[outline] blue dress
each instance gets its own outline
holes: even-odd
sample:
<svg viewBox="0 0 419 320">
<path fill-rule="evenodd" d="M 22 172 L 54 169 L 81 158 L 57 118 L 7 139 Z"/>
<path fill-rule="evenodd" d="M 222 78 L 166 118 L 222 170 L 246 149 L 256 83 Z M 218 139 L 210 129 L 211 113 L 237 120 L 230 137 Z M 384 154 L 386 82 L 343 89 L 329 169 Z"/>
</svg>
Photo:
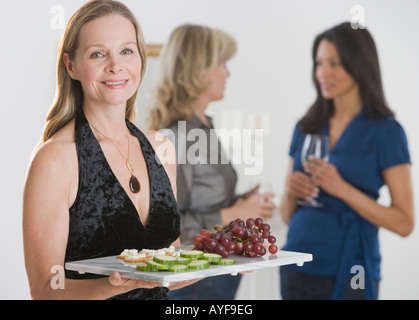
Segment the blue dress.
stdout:
<svg viewBox="0 0 419 320">
<path fill-rule="evenodd" d="M 313 253 L 313 261 L 301 267 L 289 266 L 295 270 L 310 274 L 325 276 L 336 276 L 336 282 L 333 295 L 333 299 L 342 299 L 348 277 L 352 275 L 351 268 L 356 265 L 363 266 L 365 273 L 365 299 L 376 299 L 377 294 L 374 282 L 380 279 L 380 264 L 381 260 L 378 237 L 378 228 L 363 218 L 342 201 L 320 190 L 317 200 L 325 205 L 317 208 L 298 206 L 291 218 L 286 243 L 283 250 Z M 410 159 L 406 135 L 402 127 L 395 119 L 390 117 L 369 118 L 364 109 L 350 122 L 331 151 L 329 161 L 334 164 L 343 178 L 356 188 L 375 200 L 379 198 L 379 190 L 385 183 L 382 175 L 382 171 L 393 166 L 410 163 Z M 293 135 L 290 150 L 290 156 L 294 159 L 293 170 L 303 171 L 301 160 L 301 150 L 305 135 L 301 131 L 297 123 Z M 323 134 L 329 134 L 329 123 L 323 127 Z"/>
</svg>

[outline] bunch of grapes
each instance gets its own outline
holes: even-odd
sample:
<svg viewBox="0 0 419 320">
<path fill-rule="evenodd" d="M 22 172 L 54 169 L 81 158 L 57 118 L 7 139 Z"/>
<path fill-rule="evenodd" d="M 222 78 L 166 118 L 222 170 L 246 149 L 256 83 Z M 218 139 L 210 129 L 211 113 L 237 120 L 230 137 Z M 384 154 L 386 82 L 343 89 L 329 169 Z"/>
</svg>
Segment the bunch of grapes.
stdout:
<svg viewBox="0 0 419 320">
<path fill-rule="evenodd" d="M 205 229 L 201 230 L 200 234 L 194 237 L 194 243 L 195 249 L 210 253 L 215 253 L 220 255 L 224 258 L 226 258 L 232 253 L 252 257 L 265 255 L 267 251 L 264 242 L 266 238 L 269 244 L 270 244 L 268 249 L 271 254 L 275 254 L 278 249 L 277 245 L 275 243 L 277 238 L 270 234 L 270 225 L 266 223 L 265 224 L 261 218 L 249 218 L 245 223 L 242 219 L 238 218 L 229 223 L 227 227 L 216 226 L 212 231 Z"/>
</svg>

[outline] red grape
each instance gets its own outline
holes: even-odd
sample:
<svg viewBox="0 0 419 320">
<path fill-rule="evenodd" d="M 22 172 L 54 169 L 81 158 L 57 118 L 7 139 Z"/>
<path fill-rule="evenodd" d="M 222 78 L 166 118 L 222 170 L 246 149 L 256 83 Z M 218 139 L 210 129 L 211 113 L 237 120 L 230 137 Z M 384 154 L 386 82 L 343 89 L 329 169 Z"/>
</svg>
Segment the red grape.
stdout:
<svg viewBox="0 0 419 320">
<path fill-rule="evenodd" d="M 254 234 L 250 236 L 249 241 L 253 243 L 254 244 L 259 242 L 259 236 Z"/>
<path fill-rule="evenodd" d="M 204 244 L 206 244 L 204 243 L 208 240 L 207 239 L 205 236 L 201 235 L 198 235 L 194 237 L 194 243 L 195 245 L 199 243 Z"/>
<path fill-rule="evenodd" d="M 262 244 L 258 243 L 257 243 L 255 244 L 254 244 L 253 248 L 253 252 L 257 253 L 255 254 L 260 254 L 261 251 L 263 247 Z"/>
<path fill-rule="evenodd" d="M 206 229 L 202 229 L 200 233 L 200 234 L 204 236 L 208 239 L 212 238 L 211 237 L 211 233 L 210 231 Z"/>
<path fill-rule="evenodd" d="M 214 239 L 209 239 L 208 241 L 207 239 L 206 246 L 206 247 L 210 249 L 211 250 L 215 249 L 216 245 L 217 247 L 218 242 Z"/>
<path fill-rule="evenodd" d="M 198 250 L 202 251 L 205 250 L 205 245 L 201 243 L 197 243 L 196 245 L 195 243 L 195 249 Z"/>
<path fill-rule="evenodd" d="M 258 231 L 254 228 L 250 229 L 249 233 L 251 234 L 249 235 L 259 235 Z"/>
<path fill-rule="evenodd" d="M 233 221 L 229 224 L 231 230 L 232 230 L 237 227 L 239 227 L 239 224 L 237 222 Z"/>
<path fill-rule="evenodd" d="M 232 229 L 232 234 L 237 237 L 240 238 L 242 238 L 243 237 L 245 232 L 243 228 L 239 227 L 235 227 L 237 228 Z"/>
<path fill-rule="evenodd" d="M 243 247 L 244 251 L 249 252 L 251 252 L 253 249 L 253 245 L 252 243 L 248 241 L 249 242 L 245 242 L 243 245 Z"/>
<path fill-rule="evenodd" d="M 269 247 L 269 251 L 271 254 L 275 254 L 278 250 L 277 246 L 275 244 L 271 244 Z"/>
<path fill-rule="evenodd" d="M 230 253 L 226 250 L 225 250 L 220 253 L 219 254 L 224 258 L 228 258 L 229 254 Z"/>
<path fill-rule="evenodd" d="M 235 251 L 236 247 L 236 244 L 233 242 L 231 241 L 225 246 L 227 251 L 230 252 L 231 252 Z"/>
<path fill-rule="evenodd" d="M 239 221 L 235 221 L 240 225 L 238 226 L 245 227 L 246 226 L 245 222 L 243 220 L 239 219 Z"/>
<path fill-rule="evenodd" d="M 229 240 L 233 240 L 233 234 L 230 232 L 228 232 L 223 235 L 223 236 L 227 237 Z"/>
<path fill-rule="evenodd" d="M 259 252 L 260 257 L 261 256 L 264 256 L 266 254 L 266 250 L 264 246 L 263 245 Z"/>
<path fill-rule="evenodd" d="M 253 218 L 249 218 L 248 220 L 247 218 L 246 225 L 248 228 L 252 228 L 255 224 L 255 220 Z"/>
<path fill-rule="evenodd" d="M 242 242 L 238 242 L 235 244 L 235 248 L 234 252 L 237 254 L 241 254 L 243 251 L 243 244 Z"/>
<path fill-rule="evenodd" d="M 212 238 L 216 240 L 216 241 L 220 241 L 220 239 L 221 239 L 223 235 L 220 233 L 213 233 L 212 236 Z"/>
<path fill-rule="evenodd" d="M 260 227 L 263 223 L 263 219 L 261 218 L 256 218 L 255 221 L 255 225 L 256 227 Z"/>
<path fill-rule="evenodd" d="M 230 239 L 228 237 L 224 236 L 220 239 L 219 243 L 220 242 L 222 245 L 226 246 L 230 243 Z"/>
<path fill-rule="evenodd" d="M 214 250 L 215 252 L 216 253 L 221 255 L 222 252 L 225 251 L 225 246 L 223 246 L 223 245 L 219 243 L 219 245 L 218 243 Z"/>
<path fill-rule="evenodd" d="M 260 226 L 261 230 L 268 230 L 269 232 L 270 228 L 270 225 L 265 223 Z"/>
</svg>

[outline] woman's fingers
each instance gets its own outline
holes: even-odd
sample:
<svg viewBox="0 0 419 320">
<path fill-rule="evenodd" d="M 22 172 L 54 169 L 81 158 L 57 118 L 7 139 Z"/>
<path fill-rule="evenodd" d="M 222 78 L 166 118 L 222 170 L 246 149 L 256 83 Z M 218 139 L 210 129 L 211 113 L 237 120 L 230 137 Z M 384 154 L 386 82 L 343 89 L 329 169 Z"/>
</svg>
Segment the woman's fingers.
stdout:
<svg viewBox="0 0 419 320">
<path fill-rule="evenodd" d="M 304 168 L 305 172 L 309 174 L 315 179 L 320 176 L 321 176 L 326 167 L 328 163 L 321 159 L 319 159 L 314 157 L 310 157 L 310 161 L 309 161 L 304 164 Z"/>
<path fill-rule="evenodd" d="M 146 281 L 140 280 L 130 279 L 122 277 L 119 272 L 114 272 L 110 275 L 109 280 L 110 284 L 114 286 L 125 287 L 134 289 L 141 288 L 148 288 L 161 287 L 162 285 L 161 283 L 157 282 Z"/>
<path fill-rule="evenodd" d="M 319 190 L 312 178 L 311 178 L 306 174 L 300 171 L 296 171 L 291 179 L 290 188 L 290 193 L 295 196 L 300 198 L 307 199 L 314 197 L 318 195 Z"/>
</svg>

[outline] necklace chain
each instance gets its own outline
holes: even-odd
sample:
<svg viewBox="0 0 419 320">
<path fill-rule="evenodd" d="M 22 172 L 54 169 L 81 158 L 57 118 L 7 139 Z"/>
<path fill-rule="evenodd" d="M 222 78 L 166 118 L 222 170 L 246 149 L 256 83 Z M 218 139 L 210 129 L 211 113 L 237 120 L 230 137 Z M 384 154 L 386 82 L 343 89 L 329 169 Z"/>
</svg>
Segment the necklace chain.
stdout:
<svg viewBox="0 0 419 320">
<path fill-rule="evenodd" d="M 132 163 L 129 158 L 130 158 L 130 141 L 128 132 L 128 128 L 126 126 L 126 134 L 128 141 L 128 155 L 126 158 L 124 155 L 117 146 L 111 139 L 106 136 L 99 130 L 91 124 L 89 125 L 105 138 L 111 142 L 125 160 L 127 168 L 131 175 L 131 177 L 129 181 L 129 187 L 131 191 L 132 192 L 136 194 L 137 193 L 141 191 L 141 185 L 138 179 L 134 175 L 134 168 Z"/>
<path fill-rule="evenodd" d="M 131 174 L 132 176 L 134 172 L 134 168 L 132 164 L 132 163 L 129 158 L 130 156 L 130 144 L 128 132 L 126 132 L 126 134 L 128 141 L 128 155 L 126 158 L 124 155 L 117 146 L 111 139 L 106 136 L 99 130 L 94 126 L 91 124 L 90 124 L 92 127 L 93 128 L 105 138 L 111 142 L 118 151 L 123 158 L 125 159 L 128 170 Z"/>
</svg>

